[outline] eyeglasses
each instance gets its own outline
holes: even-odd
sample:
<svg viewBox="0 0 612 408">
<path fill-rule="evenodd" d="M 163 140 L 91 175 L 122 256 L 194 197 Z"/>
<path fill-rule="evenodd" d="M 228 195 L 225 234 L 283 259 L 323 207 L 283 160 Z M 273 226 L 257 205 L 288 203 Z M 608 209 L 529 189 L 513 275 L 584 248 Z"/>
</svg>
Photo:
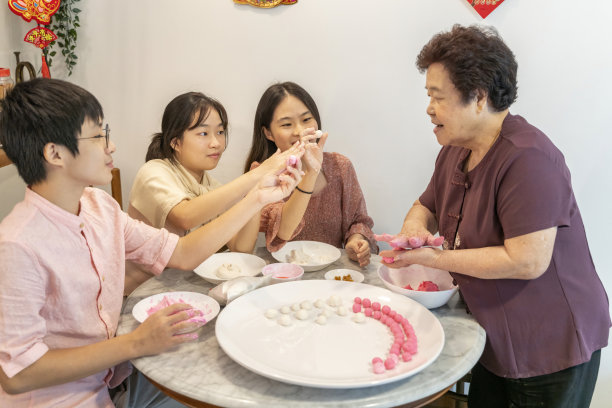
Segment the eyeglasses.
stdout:
<svg viewBox="0 0 612 408">
<path fill-rule="evenodd" d="M 110 129 L 108 124 L 107 123 L 103 129 L 103 134 L 98 135 L 90 137 L 77 138 L 80 140 L 87 139 L 95 139 L 104 138 L 105 140 L 105 145 L 107 149 L 109 147 Z"/>
</svg>

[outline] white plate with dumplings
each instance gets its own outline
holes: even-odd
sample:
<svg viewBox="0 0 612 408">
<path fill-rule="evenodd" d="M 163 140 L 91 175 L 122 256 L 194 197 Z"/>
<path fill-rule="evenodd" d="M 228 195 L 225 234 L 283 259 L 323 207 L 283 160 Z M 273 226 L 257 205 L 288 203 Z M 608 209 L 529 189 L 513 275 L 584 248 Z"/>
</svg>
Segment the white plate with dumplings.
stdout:
<svg viewBox="0 0 612 408">
<path fill-rule="evenodd" d="M 433 363 L 440 353 L 444 344 L 444 332 L 438 319 L 427 309 L 413 300 L 379 287 L 359 283 L 322 280 L 307 280 L 290 282 L 268 286 L 246 294 L 233 301 L 218 316 L 215 328 L 217 340 L 222 348 L 235 362 L 260 375 L 283 382 L 305 386 L 324 388 L 354 388 L 375 386 L 400 380 L 414 375 Z M 371 362 L 374 357 L 385 359 L 392 339 L 389 329 L 379 321 L 372 318 L 358 319 L 352 308 L 354 297 L 366 298 L 388 306 L 409 320 L 415 331 L 418 341 L 418 351 L 409 362 L 400 361 L 396 367 L 381 374 L 375 374 Z M 327 313 L 326 322 L 322 324 L 317 322 L 324 309 Z"/>
<path fill-rule="evenodd" d="M 278 251 L 270 253 L 279 262 L 297 264 L 303 268 L 305 272 L 317 271 L 326 267 L 340 258 L 341 254 L 339 249 L 331 245 L 325 243 L 314 241 L 289 241 Z"/>
<path fill-rule="evenodd" d="M 251 254 L 235 252 L 225 252 L 212 255 L 201 264 L 193 270 L 194 272 L 212 284 L 218 284 L 234 278 L 246 276 L 255 276 L 259 274 L 266 263 L 263 259 Z"/>
</svg>

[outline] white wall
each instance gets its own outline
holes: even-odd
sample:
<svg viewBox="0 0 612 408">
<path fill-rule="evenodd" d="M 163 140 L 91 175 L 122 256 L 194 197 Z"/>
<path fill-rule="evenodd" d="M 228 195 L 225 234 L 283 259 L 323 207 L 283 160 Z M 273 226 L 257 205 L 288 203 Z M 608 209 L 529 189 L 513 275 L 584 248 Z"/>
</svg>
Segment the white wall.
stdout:
<svg viewBox="0 0 612 408">
<path fill-rule="evenodd" d="M 142 164 L 150 135 L 159 129 L 163 109 L 170 99 L 185 91 L 198 90 L 220 99 L 230 116 L 230 145 L 214 175 L 225 182 L 240 174 L 250 143 L 254 110 L 262 91 L 274 81 L 293 80 L 304 86 L 318 102 L 324 129 L 330 133 L 327 150 L 343 152 L 354 162 L 377 232 L 397 232 L 407 209 L 429 180 L 438 148 L 425 109 L 424 77 L 413 67 L 417 53 L 435 32 L 448 29 L 455 23 L 470 24 L 483 22 L 464 0 L 429 0 L 425 2 L 398 0 L 300 0 L 297 5 L 264 10 L 234 4 L 231 0 L 133 1 L 106 0 L 81 3 L 83 28 L 79 31 L 79 61 L 72 80 L 93 92 L 102 102 L 116 145 L 115 164 L 121 168 L 125 200 L 138 167 Z M 575 1 L 535 2 L 527 0 L 506 1 L 484 21 L 497 27 L 519 61 L 519 99 L 512 109 L 546 132 L 565 155 L 573 176 L 573 185 L 583 215 L 595 264 L 608 293 L 612 293 L 612 258 L 606 244 L 612 225 L 610 210 L 612 171 L 606 165 L 612 146 L 609 128 L 612 61 L 610 50 L 612 5 L 607 0 L 593 0 L 586 7 Z M 14 48 L 27 48 L 21 40 L 31 25 L 23 24 L 4 7 L 0 7 L 0 65 L 5 65 Z M 22 194 L 22 187 L 11 170 L 1 169 L 0 174 L 0 217 L 6 214 Z M 605 349 L 593 407 L 605 407 L 612 398 L 612 351 Z M 64 74 L 51 71 L 58 78 Z"/>
</svg>

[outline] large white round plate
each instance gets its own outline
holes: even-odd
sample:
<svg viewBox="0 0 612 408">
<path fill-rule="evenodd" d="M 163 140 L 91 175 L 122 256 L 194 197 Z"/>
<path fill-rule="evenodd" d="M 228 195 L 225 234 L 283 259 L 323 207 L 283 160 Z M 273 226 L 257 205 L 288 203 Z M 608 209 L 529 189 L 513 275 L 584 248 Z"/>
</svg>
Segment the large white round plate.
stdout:
<svg viewBox="0 0 612 408">
<path fill-rule="evenodd" d="M 301 266 L 305 272 L 316 271 L 323 269 L 340 258 L 341 254 L 339 249 L 331 245 L 325 243 L 314 241 L 292 241 L 286 243 L 280 250 L 270 254 L 278 261 L 283 262 L 293 263 Z"/>
<path fill-rule="evenodd" d="M 179 291 L 175 292 L 168 292 L 156 294 L 141 300 L 133 307 L 132 312 L 135 319 L 142 323 L 149 315 L 148 310 L 158 305 L 165 297 L 171 302 L 178 303 L 176 302 L 186 303 L 203 312 L 203 317 L 209 322 L 216 317 L 220 310 L 220 305 L 215 299 L 203 294 L 195 292 L 190 292 Z"/>
<path fill-rule="evenodd" d="M 216 323 L 216 337 L 223 350 L 237 363 L 254 372 L 272 379 L 293 384 L 324 388 L 353 388 L 374 386 L 392 382 L 414 375 L 428 366 L 438 357 L 444 345 L 444 332 L 438 319 L 427 309 L 415 301 L 380 287 L 350 282 L 318 280 L 289 282 L 265 287 L 242 296 L 230 303 L 220 314 Z M 373 357 L 385 358 L 392 341 L 392 336 L 387 327 L 375 319 L 369 318 L 361 324 L 351 321 L 352 311 L 345 318 L 332 313 L 325 326 L 314 323 L 318 309 L 313 307 L 307 320 L 302 321 L 292 318 L 292 326 L 286 327 L 264 316 L 267 309 L 277 309 L 307 300 L 314 302 L 318 299 L 326 300 L 333 295 L 339 295 L 344 305 L 351 306 L 355 296 L 367 298 L 390 307 L 408 319 L 413 326 L 418 340 L 418 351 L 410 362 L 401 362 L 393 369 L 381 374 L 373 374 L 371 362 Z"/>
<path fill-rule="evenodd" d="M 230 280 L 222 278 L 217 275 L 217 270 L 224 264 L 231 264 L 240 268 L 240 274 L 234 277 L 251 276 L 255 276 L 259 274 L 266 263 L 263 259 L 251 254 L 235 252 L 224 252 L 222 253 L 217 253 L 211 256 L 204 262 L 194 269 L 194 272 L 209 282 L 214 284 L 218 284 Z"/>
</svg>

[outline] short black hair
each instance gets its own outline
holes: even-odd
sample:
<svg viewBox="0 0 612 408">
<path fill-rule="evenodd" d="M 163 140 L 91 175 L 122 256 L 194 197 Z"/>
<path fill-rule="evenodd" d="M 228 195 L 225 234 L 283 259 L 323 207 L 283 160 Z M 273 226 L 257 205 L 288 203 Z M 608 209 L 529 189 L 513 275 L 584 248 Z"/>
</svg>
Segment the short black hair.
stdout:
<svg viewBox="0 0 612 408">
<path fill-rule="evenodd" d="M 454 25 L 451 31 L 438 33 L 424 46 L 417 57 L 416 64 L 420 72 L 425 72 L 432 63 L 441 63 L 449 73 L 451 80 L 462 96 L 463 102 L 467 103 L 475 97 L 478 90 L 486 91 L 492 107 L 497 111 L 506 110 L 517 98 L 517 72 L 518 66 L 513 53 L 505 43 L 494 28 L 474 25 L 467 27 L 459 25 Z"/>
<path fill-rule="evenodd" d="M 36 184 L 45 180 L 47 175 L 43 153 L 46 144 L 54 143 L 65 146 L 75 156 L 79 154 L 77 138 L 86 119 L 99 123 L 103 118 L 103 111 L 99 102 L 91 93 L 76 85 L 62 80 L 37 78 L 16 85 L 0 103 L 0 140 L 7 155 L 17 167 L 19 174 L 28 185 Z"/>
</svg>

